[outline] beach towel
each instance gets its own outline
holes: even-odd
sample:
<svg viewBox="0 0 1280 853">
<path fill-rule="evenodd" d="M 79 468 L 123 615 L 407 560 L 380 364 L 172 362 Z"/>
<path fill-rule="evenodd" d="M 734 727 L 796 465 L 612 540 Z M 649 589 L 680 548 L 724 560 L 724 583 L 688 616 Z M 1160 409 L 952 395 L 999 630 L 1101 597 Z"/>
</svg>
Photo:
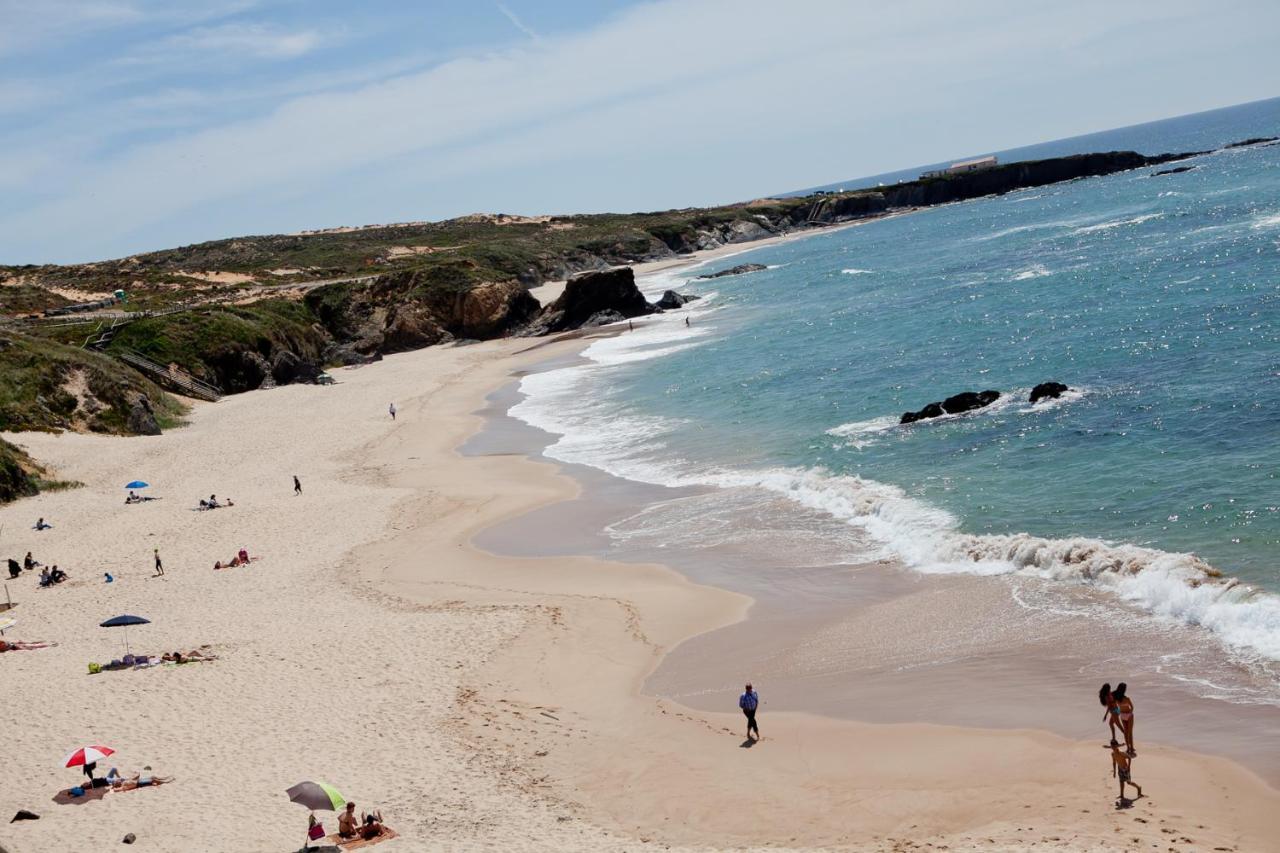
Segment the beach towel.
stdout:
<svg viewBox="0 0 1280 853">
<path fill-rule="evenodd" d="M 398 833 L 383 824 L 383 832 L 379 836 L 367 840 L 362 838 L 344 839 L 336 833 L 327 837 L 325 840 L 332 842 L 345 851 L 372 846 L 384 841 L 398 837 Z"/>
</svg>

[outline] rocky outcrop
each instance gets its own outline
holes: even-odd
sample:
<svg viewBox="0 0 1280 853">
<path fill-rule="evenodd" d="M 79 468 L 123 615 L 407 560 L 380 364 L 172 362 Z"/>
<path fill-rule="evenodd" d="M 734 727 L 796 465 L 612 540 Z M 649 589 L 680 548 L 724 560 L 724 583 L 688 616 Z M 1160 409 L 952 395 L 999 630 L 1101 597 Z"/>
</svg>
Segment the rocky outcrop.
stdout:
<svg viewBox="0 0 1280 853">
<path fill-rule="evenodd" d="M 930 403 L 918 411 L 904 413 L 900 419 L 899 424 L 908 424 L 926 419 L 939 417 L 944 414 L 958 414 L 986 407 L 998 400 L 1001 394 L 994 390 L 987 390 L 979 392 L 963 392 L 947 398 L 943 401 Z"/>
<path fill-rule="evenodd" d="M 29 457 L 17 447 L 0 439 L 0 505 L 20 498 L 37 494 L 38 488 L 34 474 L 35 466 Z"/>
<path fill-rule="evenodd" d="M 594 314 L 590 317 L 582 324 L 581 328 L 589 328 L 602 326 L 625 321 L 628 319 L 617 311 L 611 310 L 606 310 Z"/>
<path fill-rule="evenodd" d="M 320 288 L 308 294 L 305 301 L 328 333 L 360 355 L 406 351 L 458 339 L 486 339 L 505 335 L 535 318 L 541 306 L 520 281 L 513 279 L 471 285 L 466 278 L 476 270 L 474 262 L 457 263 L 382 275 L 367 285 L 344 283 Z"/>
<path fill-rule="evenodd" d="M 139 435 L 161 435 L 161 429 L 157 421 L 150 399 L 146 395 L 138 394 L 133 401 L 128 415 L 127 424 L 130 432 Z"/>
<path fill-rule="evenodd" d="M 768 269 L 767 265 L 755 263 L 748 263 L 739 265 L 723 270 L 714 273 L 698 276 L 697 279 L 712 279 L 743 274 Z"/>
<path fill-rule="evenodd" d="M 1151 176 L 1159 176 L 1177 174 L 1188 172 L 1198 168 L 1195 166 L 1188 165 L 1186 166 L 1181 166 L 1168 169 L 1160 170 L 1153 172 Z"/>
<path fill-rule="evenodd" d="M 542 335 L 579 328 L 594 315 L 608 311 L 617 312 L 623 319 L 652 314 L 658 309 L 649 304 L 636 286 L 633 271 L 628 266 L 600 272 L 588 273 L 569 279 L 563 292 L 524 332 L 530 335 Z"/>
<path fill-rule="evenodd" d="M 1054 381 L 1048 381 L 1036 385 L 1029 394 L 1029 403 L 1034 404 L 1043 399 L 1057 399 L 1064 393 L 1070 390 L 1068 386 L 1062 383 Z"/>
<path fill-rule="evenodd" d="M 656 307 L 663 310 L 671 310 L 679 308 L 691 302 L 701 298 L 698 294 L 680 294 L 673 290 L 666 290 L 661 297 L 655 304 Z"/>
</svg>

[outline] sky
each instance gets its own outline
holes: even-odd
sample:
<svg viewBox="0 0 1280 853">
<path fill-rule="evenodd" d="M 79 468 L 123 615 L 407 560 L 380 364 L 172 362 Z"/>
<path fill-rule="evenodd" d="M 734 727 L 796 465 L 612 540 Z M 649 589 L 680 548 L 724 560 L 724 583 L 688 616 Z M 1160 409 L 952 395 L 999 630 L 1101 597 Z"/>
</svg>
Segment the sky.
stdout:
<svg viewBox="0 0 1280 853">
<path fill-rule="evenodd" d="M 0 0 L 0 264 L 92 261 L 230 236 L 450 217 L 480 211 L 529 214 L 652 210 L 725 203 L 1280 95 L 1280 4 L 1270 0 L 1112 2 L 777 0 L 417 0 Z"/>
</svg>

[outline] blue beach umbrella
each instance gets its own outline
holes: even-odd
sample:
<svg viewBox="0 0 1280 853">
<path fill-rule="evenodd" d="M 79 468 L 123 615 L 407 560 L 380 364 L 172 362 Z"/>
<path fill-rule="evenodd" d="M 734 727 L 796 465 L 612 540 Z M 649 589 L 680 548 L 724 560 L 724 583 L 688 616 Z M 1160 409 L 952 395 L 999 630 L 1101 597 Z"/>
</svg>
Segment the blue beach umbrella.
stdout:
<svg viewBox="0 0 1280 853">
<path fill-rule="evenodd" d="M 108 628 L 111 627 L 121 627 L 125 628 L 124 636 L 126 648 L 126 654 L 130 653 L 127 638 L 127 627 L 133 625 L 150 624 L 150 620 L 139 616 L 126 614 L 111 618 L 100 623 L 100 627 Z"/>
<path fill-rule="evenodd" d="M 136 480 L 129 483 L 124 487 L 127 489 L 141 489 L 149 487 L 149 484 L 140 480 Z"/>
</svg>

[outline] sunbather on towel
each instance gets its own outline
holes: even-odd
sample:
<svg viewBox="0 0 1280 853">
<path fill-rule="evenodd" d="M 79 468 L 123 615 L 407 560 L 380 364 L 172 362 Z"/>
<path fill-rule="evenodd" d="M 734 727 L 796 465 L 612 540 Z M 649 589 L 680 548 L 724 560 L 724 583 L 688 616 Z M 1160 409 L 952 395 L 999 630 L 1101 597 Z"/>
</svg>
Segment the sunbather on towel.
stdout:
<svg viewBox="0 0 1280 853">
<path fill-rule="evenodd" d="M 339 828 L 338 833 L 341 838 L 348 839 L 355 838 L 358 830 L 357 823 L 355 816 L 355 802 L 348 802 L 344 811 L 339 814 L 338 821 Z"/>
<path fill-rule="evenodd" d="M 364 814 L 363 819 L 364 823 L 360 831 L 361 837 L 367 840 L 374 838 L 382 834 L 383 830 L 382 819 L 379 810 L 369 814 Z"/>
<path fill-rule="evenodd" d="M 15 650 L 31 650 L 47 648 L 55 644 L 41 641 L 24 641 L 0 639 L 0 652 Z"/>
</svg>

